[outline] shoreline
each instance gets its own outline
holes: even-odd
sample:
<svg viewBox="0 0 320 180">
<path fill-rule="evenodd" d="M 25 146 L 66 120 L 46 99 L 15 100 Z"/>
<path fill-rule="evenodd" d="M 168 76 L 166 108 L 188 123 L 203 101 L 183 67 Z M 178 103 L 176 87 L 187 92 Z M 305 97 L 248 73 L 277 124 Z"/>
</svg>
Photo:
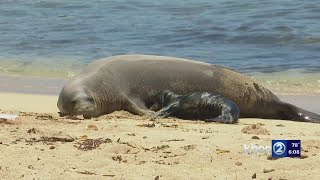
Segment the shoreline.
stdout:
<svg viewBox="0 0 320 180">
<path fill-rule="evenodd" d="M 22 76 L 16 76 L 0 75 L 0 92 L 8 93 L 27 94 L 51 95 L 58 95 L 63 86 L 67 81 L 69 79 L 65 78 L 54 78 L 44 77 Z"/>
<path fill-rule="evenodd" d="M 259 74 L 251 73 L 242 73 L 252 79 L 252 80 L 270 90 L 277 95 L 297 95 L 316 96 L 320 96 L 320 73 L 308 74 L 309 73 L 304 74 L 291 72 L 290 71 L 291 75 L 289 75 L 284 72 L 276 72 L 274 73 L 264 73 L 266 74 L 258 73 Z M 50 95 L 58 95 L 64 84 L 72 77 L 77 74 L 73 74 L 69 76 L 61 77 L 55 77 L 43 75 L 42 77 L 38 76 L 15 74 L 16 75 L 0 74 L 0 92 L 17 93 L 43 94 Z"/>
</svg>

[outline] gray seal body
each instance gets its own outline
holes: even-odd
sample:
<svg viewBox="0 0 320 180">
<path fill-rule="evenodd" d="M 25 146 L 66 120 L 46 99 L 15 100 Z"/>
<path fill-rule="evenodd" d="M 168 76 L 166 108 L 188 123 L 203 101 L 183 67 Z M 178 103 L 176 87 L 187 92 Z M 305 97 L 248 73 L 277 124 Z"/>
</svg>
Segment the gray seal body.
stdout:
<svg viewBox="0 0 320 180">
<path fill-rule="evenodd" d="M 120 110 L 125 110 L 133 114 L 143 115 L 149 107 L 150 98 L 157 92 L 165 89 L 177 94 L 184 95 L 196 92 L 208 92 L 220 95 L 229 99 L 236 103 L 239 107 L 241 112 L 240 117 L 247 118 L 282 119 L 290 120 L 312 122 L 320 122 L 320 116 L 279 100 L 279 98 L 262 86 L 252 81 L 250 77 L 238 73 L 229 69 L 202 62 L 178 58 L 170 57 L 146 55 L 120 55 L 98 60 L 90 64 L 81 71 L 80 74 L 72 78 L 63 88 L 59 96 L 58 107 L 62 115 L 82 114 L 86 117 L 94 117 Z"/>
</svg>

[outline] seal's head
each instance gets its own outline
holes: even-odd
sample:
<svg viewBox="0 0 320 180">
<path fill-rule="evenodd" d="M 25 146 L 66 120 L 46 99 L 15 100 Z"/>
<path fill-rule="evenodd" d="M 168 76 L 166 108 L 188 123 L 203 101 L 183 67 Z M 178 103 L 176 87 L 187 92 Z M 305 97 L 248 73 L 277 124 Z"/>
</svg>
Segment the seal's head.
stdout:
<svg viewBox="0 0 320 180">
<path fill-rule="evenodd" d="M 89 92 L 82 88 L 76 88 L 68 86 L 65 86 L 60 93 L 57 105 L 60 111 L 60 115 L 62 116 L 69 115 L 83 115 L 85 119 L 86 118 L 89 118 L 97 116 L 97 110 L 95 102 L 93 98 L 90 94 Z"/>
</svg>

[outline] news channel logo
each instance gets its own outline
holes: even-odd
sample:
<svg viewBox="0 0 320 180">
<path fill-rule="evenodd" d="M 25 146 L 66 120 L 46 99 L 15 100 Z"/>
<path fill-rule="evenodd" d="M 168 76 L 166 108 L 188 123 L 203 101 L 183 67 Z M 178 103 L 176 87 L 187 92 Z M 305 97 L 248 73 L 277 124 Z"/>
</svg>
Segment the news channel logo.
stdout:
<svg viewBox="0 0 320 180">
<path fill-rule="evenodd" d="M 272 157 L 300 157 L 301 155 L 301 140 L 272 140 Z"/>
</svg>

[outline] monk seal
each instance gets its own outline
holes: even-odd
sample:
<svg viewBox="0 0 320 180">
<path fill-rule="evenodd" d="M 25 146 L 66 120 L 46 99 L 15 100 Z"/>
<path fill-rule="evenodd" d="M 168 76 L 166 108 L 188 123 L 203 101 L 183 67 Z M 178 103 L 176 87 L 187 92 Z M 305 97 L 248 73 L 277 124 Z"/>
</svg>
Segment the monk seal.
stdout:
<svg viewBox="0 0 320 180">
<path fill-rule="evenodd" d="M 148 101 L 153 94 L 152 93 L 164 90 L 168 90 L 180 95 L 184 95 L 196 92 L 208 92 L 220 95 L 229 99 L 236 103 L 239 107 L 241 112 L 240 118 L 250 118 L 279 119 L 320 123 L 320 115 L 304 110 L 288 103 L 283 102 L 269 90 L 258 84 L 249 77 L 229 69 L 203 62 L 178 58 L 161 56 L 143 55 L 119 55 L 98 60 L 93 62 L 83 69 L 80 74 L 72 78 L 62 89 L 57 104 L 60 111 L 61 115 L 72 115 L 81 114 L 88 118 L 98 116 L 120 110 L 125 110 L 133 114 L 142 115 L 150 108 Z"/>
<path fill-rule="evenodd" d="M 211 93 L 205 92 L 197 92 L 185 95 L 179 95 L 167 90 L 163 90 L 165 91 L 160 91 L 150 98 L 153 100 L 152 107 L 151 105 L 150 110 L 154 111 L 158 111 L 152 115 L 152 118 L 160 117 L 163 118 L 171 117 L 175 117 L 183 119 L 199 119 L 208 122 L 233 123 L 237 122 L 240 114 L 240 110 L 237 104 L 230 100 L 222 96 Z"/>
</svg>

